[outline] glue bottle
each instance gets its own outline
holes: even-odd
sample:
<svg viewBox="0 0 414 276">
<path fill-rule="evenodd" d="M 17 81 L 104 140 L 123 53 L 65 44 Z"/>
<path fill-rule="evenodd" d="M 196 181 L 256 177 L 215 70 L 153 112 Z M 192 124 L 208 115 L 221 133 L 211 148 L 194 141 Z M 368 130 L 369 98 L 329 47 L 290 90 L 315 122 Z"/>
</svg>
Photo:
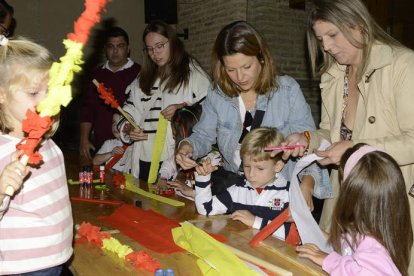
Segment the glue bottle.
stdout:
<svg viewBox="0 0 414 276">
<path fill-rule="evenodd" d="M 105 166 L 100 166 L 99 169 L 100 169 L 99 174 L 100 180 L 100 184 L 105 184 Z"/>
</svg>

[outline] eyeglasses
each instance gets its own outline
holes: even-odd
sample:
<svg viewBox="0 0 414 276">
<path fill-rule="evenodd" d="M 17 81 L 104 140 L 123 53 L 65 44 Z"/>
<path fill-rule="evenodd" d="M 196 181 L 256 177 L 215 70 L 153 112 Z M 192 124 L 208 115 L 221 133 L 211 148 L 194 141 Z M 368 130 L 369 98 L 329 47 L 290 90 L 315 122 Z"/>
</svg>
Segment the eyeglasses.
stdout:
<svg viewBox="0 0 414 276">
<path fill-rule="evenodd" d="M 1 24 L 0 25 L 0 34 L 6 36 L 4 37 L 8 37 L 10 33 L 8 29 L 4 26 Z"/>
<path fill-rule="evenodd" d="M 169 41 L 167 40 L 166 42 L 162 43 L 158 43 L 152 47 L 144 47 L 144 51 L 148 53 L 149 54 L 153 54 L 155 52 L 160 52 L 164 50 L 165 46 Z"/>
</svg>

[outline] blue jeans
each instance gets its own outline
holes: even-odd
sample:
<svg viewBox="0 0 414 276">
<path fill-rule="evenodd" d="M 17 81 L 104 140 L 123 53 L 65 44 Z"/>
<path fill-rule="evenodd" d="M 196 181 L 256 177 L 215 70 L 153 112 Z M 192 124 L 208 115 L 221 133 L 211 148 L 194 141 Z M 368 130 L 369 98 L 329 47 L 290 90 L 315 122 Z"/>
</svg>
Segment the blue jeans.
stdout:
<svg viewBox="0 0 414 276">
<path fill-rule="evenodd" d="M 49 268 L 48 268 L 41 270 L 19 274 L 9 275 L 12 276 L 57 276 L 61 275 L 62 267 L 63 269 L 63 265 L 64 264 Z"/>
</svg>

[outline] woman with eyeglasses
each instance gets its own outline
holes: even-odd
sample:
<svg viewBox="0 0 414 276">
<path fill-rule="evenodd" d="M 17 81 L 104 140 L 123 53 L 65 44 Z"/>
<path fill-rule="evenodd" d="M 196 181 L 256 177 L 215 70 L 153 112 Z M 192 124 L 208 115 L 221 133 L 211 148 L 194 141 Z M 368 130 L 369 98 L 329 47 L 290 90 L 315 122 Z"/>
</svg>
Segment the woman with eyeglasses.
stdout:
<svg viewBox="0 0 414 276">
<path fill-rule="evenodd" d="M 197 166 L 197 158 L 204 156 L 210 151 L 213 144 L 217 143 L 219 151 L 223 156 L 224 168 L 212 175 L 212 183 L 222 187 L 215 187 L 218 191 L 226 186 L 243 183 L 243 167 L 239 154 L 241 145 L 244 135 L 252 129 L 260 126 L 277 128 L 285 136 L 293 133 L 315 128 L 310 108 L 305 99 L 297 82 L 289 76 L 279 76 L 269 49 L 261 35 L 249 24 L 243 21 L 237 21 L 226 26 L 219 32 L 214 45 L 212 67 L 213 86 L 209 91 L 203 106 L 203 110 L 199 123 L 194 127 L 192 135 L 181 143 L 176 156 L 177 163 L 185 169 Z M 330 189 L 327 172 L 323 172 L 318 168 L 312 165 L 303 175 L 301 187 L 310 210 L 313 210 L 312 194 L 320 198 L 330 197 L 330 192 L 324 188 Z M 285 178 L 289 179 L 293 169 L 293 162 L 289 161 L 283 172 Z"/>
<path fill-rule="evenodd" d="M 206 96 L 210 82 L 208 76 L 193 57 L 185 50 L 183 44 L 172 27 L 164 22 L 156 20 L 147 25 L 143 33 L 143 61 L 140 74 L 125 91 L 130 96 L 123 108 L 131 116 L 139 128 L 130 130 L 127 121 L 120 124 L 122 136 L 126 142 L 133 142 L 131 170 L 134 176 L 147 181 L 155 147 L 155 152 L 160 151 L 159 161 L 164 161 L 174 154 L 175 144 L 172 133 L 170 121 L 176 110 L 200 101 Z M 164 143 L 155 143 L 156 132 L 161 133 L 166 132 Z M 166 129 L 162 129 L 159 125 L 160 114 L 168 121 Z"/>
</svg>

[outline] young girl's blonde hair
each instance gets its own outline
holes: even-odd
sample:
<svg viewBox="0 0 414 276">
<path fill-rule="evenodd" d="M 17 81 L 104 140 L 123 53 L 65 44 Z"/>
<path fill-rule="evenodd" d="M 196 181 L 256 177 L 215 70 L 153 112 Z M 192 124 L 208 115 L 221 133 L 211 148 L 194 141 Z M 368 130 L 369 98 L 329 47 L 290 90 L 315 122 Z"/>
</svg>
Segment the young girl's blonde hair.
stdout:
<svg viewBox="0 0 414 276">
<path fill-rule="evenodd" d="M 39 83 L 44 75 L 44 73 L 48 71 L 54 61 L 54 58 L 48 50 L 42 46 L 24 38 L 9 39 L 5 45 L 0 46 L 0 87 L 7 96 L 21 89 L 30 85 L 35 85 Z M 12 127 L 8 121 L 8 117 L 6 113 L 4 104 L 0 104 L 0 131 L 6 134 L 12 131 Z M 48 135 L 51 136 L 57 128 L 58 124 L 55 123 Z M 53 119 L 57 122 L 56 118 Z"/>
<path fill-rule="evenodd" d="M 245 137 L 241 145 L 240 152 L 240 157 L 250 156 L 253 160 L 258 161 L 270 160 L 271 159 L 275 161 L 275 162 L 282 159 L 281 153 L 275 156 L 271 157 L 271 151 L 265 151 L 265 148 L 271 146 L 279 146 L 284 140 L 283 135 L 275 128 L 260 127 L 252 130 Z"/>
<path fill-rule="evenodd" d="M 408 268 L 413 240 L 413 236 L 408 198 L 402 173 L 396 161 L 387 153 L 380 151 L 374 151 L 364 155 L 355 165 L 341 185 L 338 200 L 334 210 L 330 235 L 330 241 L 335 251 L 341 253 L 342 249 L 341 238 L 349 237 L 346 241 L 351 248 L 355 249 L 358 245 L 360 237 L 369 236 L 374 238 L 387 249 L 393 261 L 403 276 L 408 274 Z M 340 174 L 342 178 L 345 165 L 349 157 L 366 144 L 357 144 L 345 152 L 340 163 Z"/>
</svg>

